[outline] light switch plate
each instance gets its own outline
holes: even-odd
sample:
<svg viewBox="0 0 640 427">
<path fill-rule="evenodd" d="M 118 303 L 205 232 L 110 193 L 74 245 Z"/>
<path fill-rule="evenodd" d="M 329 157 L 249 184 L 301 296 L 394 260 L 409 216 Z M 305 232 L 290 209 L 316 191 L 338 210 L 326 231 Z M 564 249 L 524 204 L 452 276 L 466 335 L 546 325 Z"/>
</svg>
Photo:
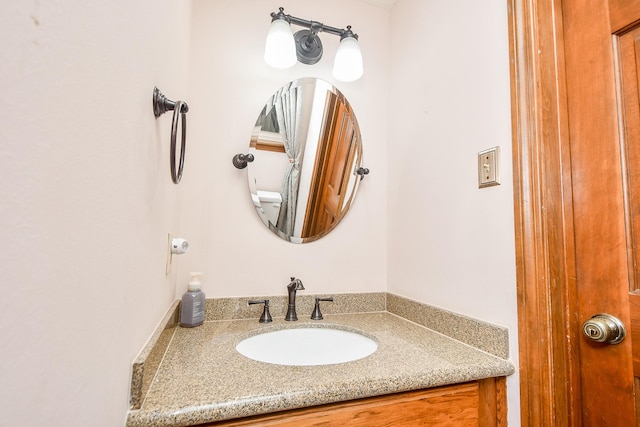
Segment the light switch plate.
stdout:
<svg viewBox="0 0 640 427">
<path fill-rule="evenodd" d="M 499 185 L 499 172 L 498 168 L 499 158 L 499 147 L 494 147 L 478 153 L 478 182 L 479 188 L 482 188 L 492 186 Z"/>
</svg>

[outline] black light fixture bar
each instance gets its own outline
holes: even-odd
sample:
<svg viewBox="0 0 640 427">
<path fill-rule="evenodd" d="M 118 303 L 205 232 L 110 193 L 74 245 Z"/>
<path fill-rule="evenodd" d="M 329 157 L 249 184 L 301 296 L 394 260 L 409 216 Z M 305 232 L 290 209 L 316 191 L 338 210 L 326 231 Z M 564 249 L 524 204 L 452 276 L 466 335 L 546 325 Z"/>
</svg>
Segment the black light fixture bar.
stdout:
<svg viewBox="0 0 640 427">
<path fill-rule="evenodd" d="M 358 36 L 351 31 L 351 26 L 347 26 L 346 30 L 326 25 L 320 22 L 309 20 L 307 20 L 284 13 L 284 8 L 280 7 L 278 12 L 272 12 L 270 15 L 272 20 L 279 19 L 284 19 L 290 24 L 294 24 L 302 27 L 309 28 L 312 33 L 316 34 L 319 32 L 324 32 L 342 37 L 348 35 L 358 39 Z"/>
</svg>

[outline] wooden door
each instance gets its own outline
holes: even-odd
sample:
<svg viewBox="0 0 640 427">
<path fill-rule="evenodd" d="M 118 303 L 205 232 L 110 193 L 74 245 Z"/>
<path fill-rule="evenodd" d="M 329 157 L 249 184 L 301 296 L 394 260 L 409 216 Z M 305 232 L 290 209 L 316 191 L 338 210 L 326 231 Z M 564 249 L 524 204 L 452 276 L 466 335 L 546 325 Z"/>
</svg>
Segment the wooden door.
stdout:
<svg viewBox="0 0 640 427">
<path fill-rule="evenodd" d="M 638 93 L 640 61 L 640 0 L 570 0 L 530 1 L 510 0 L 514 141 L 514 162 L 521 374 L 522 426 L 607 426 L 624 427 L 637 425 L 636 377 L 640 375 L 638 352 L 640 344 L 638 277 L 640 232 L 640 97 Z M 628 328 L 627 338 L 618 345 L 594 343 L 582 334 L 582 324 L 598 312 L 617 316 Z"/>
<path fill-rule="evenodd" d="M 342 96 L 329 92 L 325 106 L 324 131 L 320 138 L 317 151 L 309 199 L 307 204 L 302 236 L 304 238 L 321 235 L 332 228 L 343 216 L 345 199 L 352 174 L 358 136 L 352 111 Z"/>
<path fill-rule="evenodd" d="M 630 30 L 640 18 L 640 1 L 567 0 L 563 6 L 563 13 L 567 83 L 568 128 L 571 151 L 571 174 L 573 186 L 573 203 L 577 307 L 576 318 L 578 327 L 596 313 L 608 313 L 620 319 L 628 328 L 632 328 L 629 295 L 635 291 L 633 280 L 634 251 L 633 214 L 634 196 L 640 197 L 640 181 L 626 179 L 640 173 L 640 157 L 625 155 L 640 150 L 640 139 L 626 141 L 639 121 L 629 122 L 625 119 L 638 115 L 638 99 L 634 35 L 640 33 Z M 631 337 L 616 345 L 598 343 L 581 336 L 579 343 L 582 414 L 583 426 L 636 426 Z M 633 80 L 635 85 L 624 84 Z"/>
<path fill-rule="evenodd" d="M 629 275 L 630 279 L 629 300 L 631 323 L 631 334 L 633 349 L 633 370 L 635 378 L 636 396 L 636 407 L 640 409 L 639 401 L 640 391 L 640 322 L 640 107 L 640 24 L 629 28 L 617 38 L 620 89 L 621 134 L 621 143 L 626 195 L 627 250 L 629 262 Z M 640 4 L 636 4 L 636 14 L 640 14 Z"/>
</svg>

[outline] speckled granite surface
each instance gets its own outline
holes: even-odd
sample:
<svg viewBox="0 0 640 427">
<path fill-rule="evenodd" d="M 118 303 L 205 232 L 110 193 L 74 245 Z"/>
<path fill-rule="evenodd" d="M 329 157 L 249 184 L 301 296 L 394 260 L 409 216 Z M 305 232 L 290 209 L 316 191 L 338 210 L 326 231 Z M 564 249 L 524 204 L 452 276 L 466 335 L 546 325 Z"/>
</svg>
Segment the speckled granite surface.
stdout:
<svg viewBox="0 0 640 427">
<path fill-rule="evenodd" d="M 131 392 L 130 401 L 131 409 L 139 409 L 143 399 L 149 388 L 162 359 L 172 339 L 179 321 L 178 311 L 179 301 L 175 301 L 170 308 L 160 324 L 161 325 L 154 333 L 133 363 L 132 370 Z"/>
<path fill-rule="evenodd" d="M 286 322 L 273 311 L 274 323 L 258 324 L 259 311 L 250 319 L 208 321 L 200 327 L 190 329 L 177 327 L 153 381 L 140 408 L 130 410 L 127 421 L 127 427 L 150 426 L 186 426 L 226 419 L 423 388 L 490 377 L 510 375 L 515 369 L 510 362 L 475 348 L 387 312 L 377 312 L 330 315 L 324 308 L 325 320 L 311 321 L 298 310 L 299 322 Z M 235 345 L 241 340 L 257 332 L 292 327 L 329 327 L 333 325 L 342 328 L 359 330 L 378 341 L 378 350 L 367 358 L 337 365 L 297 367 L 275 365 L 251 360 L 235 351 Z"/>
<path fill-rule="evenodd" d="M 386 311 L 386 293 L 369 293 L 326 295 L 314 295 L 299 291 L 296 300 L 296 307 L 299 318 L 309 317 L 314 307 L 315 297 L 335 296 L 334 302 L 321 302 L 322 312 L 326 314 L 337 314 Z M 270 303 L 270 311 L 273 317 L 284 317 L 288 303 L 288 296 L 264 296 L 236 298 L 215 298 L 206 300 L 206 321 L 259 318 L 262 312 L 262 305 L 248 305 L 248 300 L 263 300 L 268 299 Z"/>
<path fill-rule="evenodd" d="M 505 359 L 509 358 L 508 333 L 507 328 L 487 323 L 436 307 L 421 303 L 389 293 L 386 299 L 386 309 L 390 312 L 457 340 Z"/>
</svg>

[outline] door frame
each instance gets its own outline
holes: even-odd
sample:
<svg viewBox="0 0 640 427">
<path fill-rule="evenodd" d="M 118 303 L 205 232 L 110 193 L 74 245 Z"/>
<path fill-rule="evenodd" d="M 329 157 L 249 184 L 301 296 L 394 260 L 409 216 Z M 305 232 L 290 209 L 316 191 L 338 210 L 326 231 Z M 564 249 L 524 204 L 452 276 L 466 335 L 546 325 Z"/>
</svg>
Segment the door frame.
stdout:
<svg viewBox="0 0 640 427">
<path fill-rule="evenodd" d="M 575 266 L 572 217 L 571 168 L 567 120 L 567 103 L 564 64 L 562 10 L 562 0 L 508 0 L 510 61 L 516 260 L 521 410 L 521 426 L 581 426 L 580 393 L 577 324 L 575 301 Z"/>
</svg>

